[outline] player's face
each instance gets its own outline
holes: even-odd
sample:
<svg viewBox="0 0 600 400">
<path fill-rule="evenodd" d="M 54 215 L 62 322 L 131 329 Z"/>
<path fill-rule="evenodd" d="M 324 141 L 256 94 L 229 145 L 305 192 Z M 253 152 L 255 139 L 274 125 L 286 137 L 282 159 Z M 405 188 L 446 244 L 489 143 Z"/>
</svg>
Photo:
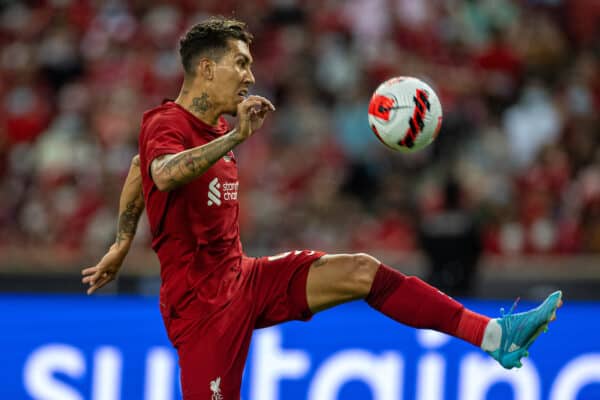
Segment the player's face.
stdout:
<svg viewBox="0 0 600 400">
<path fill-rule="evenodd" d="M 215 95 L 217 102 L 224 113 L 235 115 L 237 110 L 237 106 L 248 94 L 249 87 L 256 81 L 251 70 L 251 65 L 253 60 L 247 44 L 240 40 L 231 40 L 229 43 L 229 50 L 224 54 L 216 65 L 214 80 L 216 91 Z"/>
</svg>

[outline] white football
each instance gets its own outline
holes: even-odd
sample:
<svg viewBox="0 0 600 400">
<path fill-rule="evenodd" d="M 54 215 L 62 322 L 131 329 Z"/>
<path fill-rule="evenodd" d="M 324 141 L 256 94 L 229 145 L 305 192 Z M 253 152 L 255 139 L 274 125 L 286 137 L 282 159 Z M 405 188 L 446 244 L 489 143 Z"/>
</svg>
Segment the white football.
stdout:
<svg viewBox="0 0 600 400">
<path fill-rule="evenodd" d="M 431 87 L 419 79 L 411 77 L 394 77 L 384 82 L 375 90 L 369 104 L 368 117 L 371 128 L 380 141 L 392 150 L 406 152 L 412 152 L 422 149 L 434 141 L 438 134 L 442 123 L 442 107 L 438 97 Z"/>
</svg>

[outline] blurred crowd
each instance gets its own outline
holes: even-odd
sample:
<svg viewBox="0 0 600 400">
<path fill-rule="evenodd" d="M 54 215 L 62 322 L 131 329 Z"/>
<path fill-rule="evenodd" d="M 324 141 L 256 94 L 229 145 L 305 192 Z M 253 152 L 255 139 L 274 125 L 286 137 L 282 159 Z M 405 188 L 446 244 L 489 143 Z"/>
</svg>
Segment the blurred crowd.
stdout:
<svg viewBox="0 0 600 400">
<path fill-rule="evenodd" d="M 251 92 L 271 98 L 277 109 L 260 132 L 235 150 L 240 163 L 242 240 L 248 254 L 258 254 L 296 248 L 315 248 L 331 251 L 386 251 L 411 253 L 419 248 L 417 233 L 422 220 L 443 210 L 443 185 L 449 179 L 460 183 L 460 207 L 472 213 L 479 223 L 484 252 L 498 254 L 576 254 L 600 251 L 600 0 L 268 0 L 246 1 L 218 0 L 33 0 L 0 2 L 0 248 L 51 249 L 58 254 L 80 255 L 87 252 L 103 252 L 114 239 L 119 195 L 132 156 L 137 153 L 137 139 L 143 111 L 177 95 L 182 78 L 177 49 L 179 37 L 188 27 L 214 13 L 245 20 L 256 37 L 251 47 L 257 83 Z M 428 82 L 440 96 L 445 117 L 438 141 L 426 150 L 409 155 L 391 152 L 377 141 L 366 122 L 369 96 L 381 81 L 397 75 L 415 76 Z M 149 233 L 144 215 L 136 245 L 149 249 Z"/>
</svg>

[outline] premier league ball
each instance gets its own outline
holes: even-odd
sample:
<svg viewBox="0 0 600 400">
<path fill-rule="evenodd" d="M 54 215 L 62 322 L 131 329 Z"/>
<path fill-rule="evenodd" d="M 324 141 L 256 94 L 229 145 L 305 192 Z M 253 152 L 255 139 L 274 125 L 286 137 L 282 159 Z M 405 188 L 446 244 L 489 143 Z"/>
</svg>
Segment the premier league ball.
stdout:
<svg viewBox="0 0 600 400">
<path fill-rule="evenodd" d="M 404 152 L 413 152 L 421 149 L 432 143 L 438 134 L 442 123 L 442 108 L 436 93 L 425 83 L 417 78 L 409 77 L 395 77 L 384 82 L 376 89 L 370 101 L 368 112 L 369 123 L 373 132 L 382 143 L 392 150 Z"/>
</svg>

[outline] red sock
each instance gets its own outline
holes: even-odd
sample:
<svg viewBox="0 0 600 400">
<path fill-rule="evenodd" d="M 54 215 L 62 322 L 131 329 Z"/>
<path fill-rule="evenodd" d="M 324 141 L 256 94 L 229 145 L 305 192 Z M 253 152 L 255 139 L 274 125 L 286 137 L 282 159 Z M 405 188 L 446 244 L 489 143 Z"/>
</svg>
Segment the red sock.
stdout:
<svg viewBox="0 0 600 400">
<path fill-rule="evenodd" d="M 485 330 L 490 320 L 490 317 L 475 313 L 467 309 L 464 309 L 455 336 L 460 338 L 479 347 L 481 346 Z"/>
<path fill-rule="evenodd" d="M 409 277 L 385 265 L 381 264 L 375 276 L 370 292 L 366 298 L 367 303 L 390 318 L 409 326 L 426 329 L 433 329 L 462 339 L 479 347 L 489 318 L 474 313 L 465 309 L 463 305 L 416 277 Z"/>
</svg>

